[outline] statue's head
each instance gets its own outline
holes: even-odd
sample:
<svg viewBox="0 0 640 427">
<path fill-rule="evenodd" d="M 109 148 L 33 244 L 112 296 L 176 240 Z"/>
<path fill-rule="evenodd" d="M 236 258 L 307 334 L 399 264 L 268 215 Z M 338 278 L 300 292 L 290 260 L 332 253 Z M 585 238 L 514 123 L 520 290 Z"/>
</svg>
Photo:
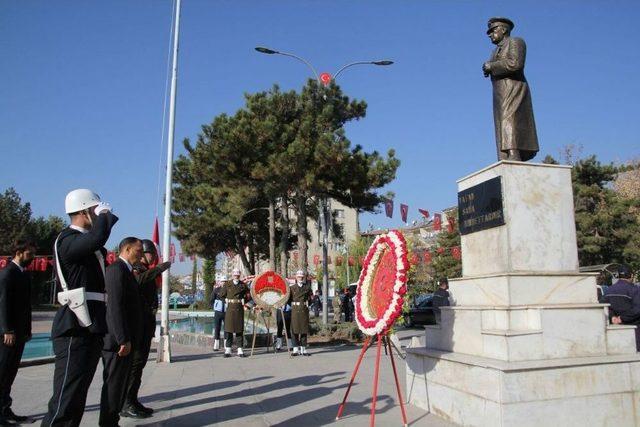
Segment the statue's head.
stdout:
<svg viewBox="0 0 640 427">
<path fill-rule="evenodd" d="M 487 33 L 493 44 L 497 44 L 501 42 L 504 38 L 510 35 L 511 31 L 514 27 L 514 23 L 510 19 L 502 17 L 493 17 L 488 20 L 488 26 Z"/>
</svg>

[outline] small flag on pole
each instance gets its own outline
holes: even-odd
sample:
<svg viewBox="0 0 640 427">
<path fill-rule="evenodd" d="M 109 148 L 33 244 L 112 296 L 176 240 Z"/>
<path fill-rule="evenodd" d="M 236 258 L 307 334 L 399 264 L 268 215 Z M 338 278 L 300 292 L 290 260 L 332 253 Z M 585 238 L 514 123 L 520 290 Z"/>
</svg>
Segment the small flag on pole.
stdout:
<svg viewBox="0 0 640 427">
<path fill-rule="evenodd" d="M 387 217 L 392 218 L 393 216 L 393 200 L 386 200 L 385 203 L 385 209 Z"/>
<path fill-rule="evenodd" d="M 436 231 L 440 231 L 442 228 L 442 215 L 438 213 L 436 214 L 434 214 L 433 226 L 433 230 Z"/>
<path fill-rule="evenodd" d="M 407 221 L 408 209 L 409 209 L 408 205 L 404 204 L 400 204 L 401 219 L 405 224 Z"/>
<path fill-rule="evenodd" d="M 418 209 L 419 213 L 423 215 L 425 219 L 428 219 L 430 215 L 429 211 L 428 210 Z"/>
</svg>

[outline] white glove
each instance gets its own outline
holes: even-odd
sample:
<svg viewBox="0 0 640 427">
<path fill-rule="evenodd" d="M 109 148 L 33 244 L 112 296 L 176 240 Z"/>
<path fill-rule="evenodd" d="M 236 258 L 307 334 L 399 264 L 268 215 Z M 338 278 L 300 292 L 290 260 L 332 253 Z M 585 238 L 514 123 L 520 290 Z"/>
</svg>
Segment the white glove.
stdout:
<svg viewBox="0 0 640 427">
<path fill-rule="evenodd" d="M 112 210 L 112 208 L 110 204 L 105 202 L 101 202 L 96 206 L 94 211 L 96 215 L 99 215 L 104 212 L 111 212 Z"/>
</svg>

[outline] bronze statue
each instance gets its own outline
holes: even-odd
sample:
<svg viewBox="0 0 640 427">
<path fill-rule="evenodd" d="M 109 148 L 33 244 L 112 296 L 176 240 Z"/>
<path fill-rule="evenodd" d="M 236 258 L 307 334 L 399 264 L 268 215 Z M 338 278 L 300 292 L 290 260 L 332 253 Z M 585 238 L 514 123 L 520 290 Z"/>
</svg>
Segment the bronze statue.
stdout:
<svg viewBox="0 0 640 427">
<path fill-rule="evenodd" d="M 510 19 L 499 17 L 489 19 L 487 33 L 493 44 L 497 46 L 493 52 L 489 61 L 485 62 L 482 67 L 485 77 L 491 77 L 493 89 L 493 109 L 498 160 L 509 160 L 526 161 L 533 158 L 539 150 L 531 97 L 528 84 L 524 74 L 526 47 L 523 39 L 509 36 L 515 25 Z"/>
</svg>

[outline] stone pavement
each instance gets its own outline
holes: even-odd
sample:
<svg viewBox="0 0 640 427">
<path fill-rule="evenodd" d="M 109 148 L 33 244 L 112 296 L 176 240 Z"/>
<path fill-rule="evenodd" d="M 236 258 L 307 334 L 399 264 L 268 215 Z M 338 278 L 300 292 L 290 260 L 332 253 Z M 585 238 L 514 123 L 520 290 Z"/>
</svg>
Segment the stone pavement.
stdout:
<svg viewBox="0 0 640 427">
<path fill-rule="evenodd" d="M 177 426 L 240 425 L 245 426 L 309 426 L 333 424 L 337 425 L 364 426 L 369 425 L 375 349 L 369 350 L 362 364 L 342 419 L 335 423 L 335 416 L 360 350 L 358 346 L 345 345 L 310 348 L 311 357 L 289 358 L 286 353 L 268 354 L 261 350 L 250 358 L 223 358 L 221 354 L 197 348 L 174 345 L 172 349 L 174 362 L 170 364 L 157 364 L 151 359 L 144 373 L 141 399 L 144 404 L 157 410 L 152 418 L 142 420 L 122 419 L 120 425 Z M 13 388 L 13 408 L 16 413 L 35 416 L 39 424 L 51 393 L 53 364 L 21 368 Z M 402 425 L 390 361 L 382 354 L 376 420 L 378 426 Z M 82 426 L 97 426 L 100 387 L 102 383 L 100 365 L 90 390 Z M 410 425 L 450 426 L 452 425 L 411 405 L 406 405 L 407 415 Z M 405 378 L 405 365 L 403 360 L 396 358 L 403 395 Z"/>
</svg>

